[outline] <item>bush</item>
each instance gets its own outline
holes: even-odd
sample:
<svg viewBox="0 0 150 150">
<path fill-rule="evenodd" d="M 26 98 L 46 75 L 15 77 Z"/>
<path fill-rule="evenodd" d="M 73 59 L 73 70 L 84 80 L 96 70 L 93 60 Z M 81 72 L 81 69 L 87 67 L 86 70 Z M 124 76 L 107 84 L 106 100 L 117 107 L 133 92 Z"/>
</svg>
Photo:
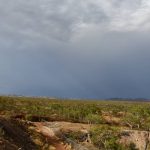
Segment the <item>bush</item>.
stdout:
<svg viewBox="0 0 150 150">
<path fill-rule="evenodd" d="M 85 122 L 89 123 L 90 124 L 98 124 L 103 123 L 103 119 L 100 115 L 94 114 L 88 114 L 85 118 Z"/>
<path fill-rule="evenodd" d="M 92 129 L 91 130 L 91 139 L 94 145 L 98 147 L 99 149 L 112 150 L 124 150 L 123 146 L 122 145 L 118 143 L 119 135 L 118 137 L 119 133 L 119 132 L 117 128 L 106 126 L 98 126 L 100 127 L 96 127 Z"/>
</svg>

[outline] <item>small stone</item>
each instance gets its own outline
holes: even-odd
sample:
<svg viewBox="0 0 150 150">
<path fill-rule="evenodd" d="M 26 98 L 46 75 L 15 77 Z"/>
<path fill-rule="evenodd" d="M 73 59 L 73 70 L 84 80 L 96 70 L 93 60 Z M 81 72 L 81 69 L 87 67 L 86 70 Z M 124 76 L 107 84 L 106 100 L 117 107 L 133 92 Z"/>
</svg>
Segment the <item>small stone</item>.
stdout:
<svg viewBox="0 0 150 150">
<path fill-rule="evenodd" d="M 32 126 L 31 126 L 27 128 L 30 130 L 34 130 L 36 128 Z"/>
<path fill-rule="evenodd" d="M 56 148 L 55 147 L 50 145 L 48 149 L 49 150 L 56 150 Z"/>
<path fill-rule="evenodd" d="M 36 145 L 43 146 L 42 140 L 41 142 L 40 139 L 34 139 L 34 142 Z"/>
</svg>

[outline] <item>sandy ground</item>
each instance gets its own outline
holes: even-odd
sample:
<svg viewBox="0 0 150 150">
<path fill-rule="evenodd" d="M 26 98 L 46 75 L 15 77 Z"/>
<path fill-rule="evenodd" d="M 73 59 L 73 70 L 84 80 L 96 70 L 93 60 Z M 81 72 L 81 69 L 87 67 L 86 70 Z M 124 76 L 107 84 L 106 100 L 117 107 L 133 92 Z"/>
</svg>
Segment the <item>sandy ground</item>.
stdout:
<svg viewBox="0 0 150 150">
<path fill-rule="evenodd" d="M 44 136 L 48 138 L 47 139 L 51 145 L 52 144 L 56 149 L 57 150 L 67 150 L 69 149 L 68 146 L 64 145 L 56 135 L 58 133 L 62 131 L 60 130 L 67 131 L 77 131 L 88 132 L 88 130 L 89 130 L 91 126 L 86 124 L 77 123 L 63 122 L 34 122 L 33 125 L 35 126 L 35 130 L 40 133 Z"/>
</svg>

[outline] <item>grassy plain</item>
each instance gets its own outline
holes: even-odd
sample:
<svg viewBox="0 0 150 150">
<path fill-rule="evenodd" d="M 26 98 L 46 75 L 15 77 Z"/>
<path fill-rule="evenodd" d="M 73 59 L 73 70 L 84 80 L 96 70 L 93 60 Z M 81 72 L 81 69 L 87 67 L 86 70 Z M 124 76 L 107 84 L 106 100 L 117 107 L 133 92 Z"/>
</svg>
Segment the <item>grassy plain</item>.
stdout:
<svg viewBox="0 0 150 150">
<path fill-rule="evenodd" d="M 124 130 L 143 131 L 149 134 L 150 126 L 150 102 L 122 101 L 117 100 L 117 101 L 102 100 L 98 101 L 94 100 L 81 100 L 57 99 L 30 97 L 0 96 L 0 117 L 2 118 L 0 121 L 0 136 L 4 138 L 3 134 L 7 131 L 3 131 L 4 121 L 17 120 L 21 120 L 25 122 L 52 122 L 57 121 L 77 123 L 87 124 L 91 126 L 89 131 L 91 143 L 98 149 L 115 150 L 132 150 L 141 149 L 136 145 L 139 143 L 134 143 L 134 140 L 127 144 L 120 141 L 122 135 Z M 79 131 L 77 132 L 67 132 L 67 134 L 64 133 L 67 137 L 79 142 L 79 140 L 84 135 Z M 145 146 L 145 150 L 148 149 L 149 141 L 147 136 Z M 36 146 L 32 149 L 38 149 Z M 24 145 L 24 149 L 27 149 Z M 42 146 L 40 149 L 44 149 Z"/>
</svg>

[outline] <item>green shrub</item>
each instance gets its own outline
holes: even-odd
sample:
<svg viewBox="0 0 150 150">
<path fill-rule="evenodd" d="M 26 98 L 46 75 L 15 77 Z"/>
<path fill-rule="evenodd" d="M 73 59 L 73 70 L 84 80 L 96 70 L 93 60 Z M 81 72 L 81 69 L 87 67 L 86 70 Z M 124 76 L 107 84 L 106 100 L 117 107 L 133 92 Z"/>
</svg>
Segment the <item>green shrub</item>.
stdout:
<svg viewBox="0 0 150 150">
<path fill-rule="evenodd" d="M 91 139 L 94 145 L 96 145 L 99 149 L 110 150 L 122 150 L 124 149 L 122 145 L 118 143 L 119 136 L 119 132 L 117 128 L 111 127 L 104 125 L 106 126 L 99 126 L 91 129 Z"/>
<path fill-rule="evenodd" d="M 88 114 L 85 118 L 85 122 L 91 124 L 98 124 L 103 123 L 103 119 L 100 115 L 94 114 Z"/>
</svg>

